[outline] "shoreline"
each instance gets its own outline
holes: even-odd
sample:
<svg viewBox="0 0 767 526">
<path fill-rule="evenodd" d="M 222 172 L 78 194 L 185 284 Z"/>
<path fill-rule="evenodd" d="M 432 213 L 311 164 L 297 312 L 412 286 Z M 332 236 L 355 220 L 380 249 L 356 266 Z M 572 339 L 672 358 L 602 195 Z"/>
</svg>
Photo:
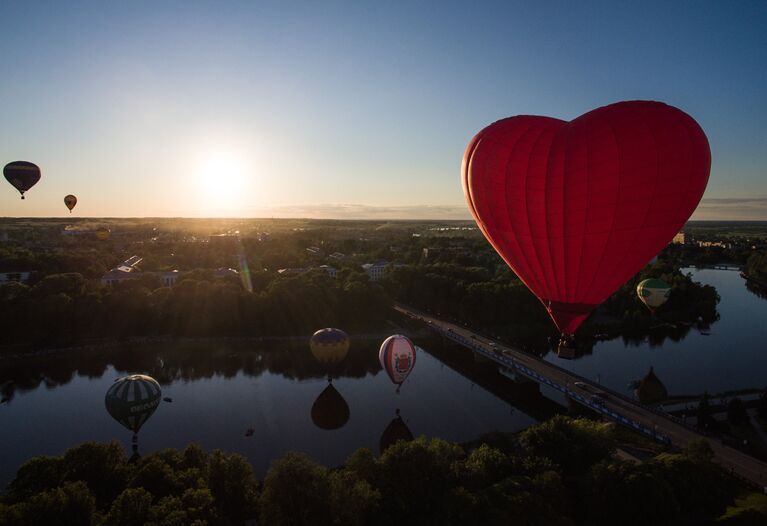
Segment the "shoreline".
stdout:
<svg viewBox="0 0 767 526">
<path fill-rule="evenodd" d="M 240 343 L 299 342 L 309 342 L 311 334 L 306 335 L 284 336 L 220 336 L 198 337 L 155 336 L 147 337 L 133 337 L 125 339 L 107 339 L 91 340 L 70 345 L 56 347 L 30 348 L 28 344 L 19 344 L 0 348 L 0 362 L 20 359 L 42 357 L 67 352 L 79 352 L 123 347 L 127 345 L 140 345 L 170 343 L 188 343 L 225 342 Z M 394 333 L 383 331 L 349 335 L 357 340 L 384 339 Z"/>
</svg>

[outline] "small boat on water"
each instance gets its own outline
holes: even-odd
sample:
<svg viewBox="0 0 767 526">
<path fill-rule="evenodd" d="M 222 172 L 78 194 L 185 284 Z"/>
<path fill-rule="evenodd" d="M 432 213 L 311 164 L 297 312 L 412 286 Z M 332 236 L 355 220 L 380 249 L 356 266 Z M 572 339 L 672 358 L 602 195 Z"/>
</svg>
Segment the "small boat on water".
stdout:
<svg viewBox="0 0 767 526">
<path fill-rule="evenodd" d="M 164 401 L 169 403 L 173 402 L 173 399 L 170 397 L 164 397 L 163 399 Z"/>
</svg>

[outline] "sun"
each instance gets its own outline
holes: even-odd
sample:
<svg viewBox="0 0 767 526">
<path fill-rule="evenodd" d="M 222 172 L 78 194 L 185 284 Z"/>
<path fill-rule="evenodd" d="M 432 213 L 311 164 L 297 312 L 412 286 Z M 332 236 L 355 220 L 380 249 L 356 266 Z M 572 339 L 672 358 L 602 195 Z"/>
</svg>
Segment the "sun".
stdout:
<svg viewBox="0 0 767 526">
<path fill-rule="evenodd" d="M 229 151 L 220 151 L 210 153 L 201 158 L 197 167 L 196 177 L 203 209 L 207 212 L 228 215 L 226 211 L 238 212 L 247 201 L 247 196 L 250 190 L 250 176 L 248 162 L 244 157 Z"/>
</svg>

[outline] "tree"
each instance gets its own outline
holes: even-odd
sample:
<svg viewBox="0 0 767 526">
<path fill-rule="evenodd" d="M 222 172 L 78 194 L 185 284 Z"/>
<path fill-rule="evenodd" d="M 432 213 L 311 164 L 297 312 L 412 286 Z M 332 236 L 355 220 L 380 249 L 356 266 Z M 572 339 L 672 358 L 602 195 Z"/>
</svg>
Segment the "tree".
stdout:
<svg viewBox="0 0 767 526">
<path fill-rule="evenodd" d="M 734 425 L 743 425 L 749 423 L 749 417 L 744 403 L 740 398 L 736 397 L 729 401 L 727 407 L 727 418 L 730 423 Z"/>
<path fill-rule="evenodd" d="M 759 416 L 763 419 L 767 419 L 767 387 L 762 392 L 759 398 L 758 402 L 757 411 Z"/>
<path fill-rule="evenodd" d="M 152 506 L 152 495 L 143 488 L 130 488 L 125 490 L 114 500 L 106 517 L 104 523 L 111 526 L 141 526 L 145 524 L 149 518 L 149 513 Z"/>
<path fill-rule="evenodd" d="M 624 461 L 609 463 L 603 462 L 593 467 L 589 479 L 591 499 L 587 508 L 587 514 L 594 524 L 610 525 L 619 524 L 630 526 L 659 525 L 678 525 L 679 506 L 674 496 L 671 486 L 657 476 L 651 466 Z"/>
<path fill-rule="evenodd" d="M 236 454 L 227 454 L 215 449 L 209 457 L 208 466 L 209 476 L 208 485 L 220 512 L 230 517 L 237 522 L 241 522 L 248 518 L 256 516 L 257 512 L 258 490 L 258 483 L 254 475 L 251 465 L 244 456 Z M 194 449 L 190 451 L 188 447 L 184 457 L 190 458 L 200 455 Z"/>
<path fill-rule="evenodd" d="M 405 516 L 414 523 L 423 522 L 439 522 L 449 503 L 450 487 L 454 483 L 453 464 L 464 456 L 463 450 L 456 445 L 437 439 L 426 442 L 426 438 L 421 437 L 412 441 L 398 441 L 386 450 L 379 459 L 379 472 L 380 480 L 378 487 L 381 492 L 381 514 L 384 521 L 396 521 Z"/>
<path fill-rule="evenodd" d="M 708 430 L 714 428 L 715 424 L 714 420 L 712 416 L 708 392 L 705 390 L 703 396 L 700 401 L 697 410 L 697 429 Z"/>
<path fill-rule="evenodd" d="M 39 493 L 29 499 L 9 507 L 0 519 L 0 524 L 19 526 L 35 526 L 53 524 L 64 526 L 91 526 L 95 509 L 95 499 L 83 481 L 66 483 L 62 486 Z"/>
<path fill-rule="evenodd" d="M 295 526 L 321 524 L 330 524 L 332 520 L 332 509 L 330 499 L 330 483 L 327 468 L 320 466 L 308 459 L 305 455 L 297 453 L 289 453 L 273 462 L 265 478 L 260 501 L 261 511 L 260 516 L 263 523 L 278 526 Z"/>
<path fill-rule="evenodd" d="M 561 468 L 563 475 L 568 476 L 577 476 L 586 472 L 592 465 L 609 456 L 615 450 L 615 442 L 611 425 L 584 419 L 570 419 L 562 415 L 558 415 L 543 423 L 525 430 L 520 436 L 520 442 L 527 452 L 532 455 L 548 458 Z"/>
</svg>

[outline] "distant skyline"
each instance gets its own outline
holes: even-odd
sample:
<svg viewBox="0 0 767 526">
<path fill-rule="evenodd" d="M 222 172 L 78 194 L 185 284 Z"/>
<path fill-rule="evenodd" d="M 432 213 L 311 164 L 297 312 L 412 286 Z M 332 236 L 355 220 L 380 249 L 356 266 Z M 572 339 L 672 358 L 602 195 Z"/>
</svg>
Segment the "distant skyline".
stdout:
<svg viewBox="0 0 767 526">
<path fill-rule="evenodd" d="M 707 192 L 693 219 L 767 220 L 767 2 L 386 2 L 164 2 L 0 2 L 0 68 L 4 73 L 0 88 L 0 164 L 26 159 L 40 165 L 44 176 L 23 201 L 10 185 L 0 180 L 0 216 L 68 216 L 62 197 L 71 192 L 80 199 L 72 217 L 296 217 L 469 219 L 460 184 L 460 161 L 469 139 L 488 123 L 515 114 L 538 114 L 569 120 L 594 108 L 622 100 L 658 100 L 677 106 L 697 120 L 708 136 L 712 152 L 712 170 Z"/>
</svg>

